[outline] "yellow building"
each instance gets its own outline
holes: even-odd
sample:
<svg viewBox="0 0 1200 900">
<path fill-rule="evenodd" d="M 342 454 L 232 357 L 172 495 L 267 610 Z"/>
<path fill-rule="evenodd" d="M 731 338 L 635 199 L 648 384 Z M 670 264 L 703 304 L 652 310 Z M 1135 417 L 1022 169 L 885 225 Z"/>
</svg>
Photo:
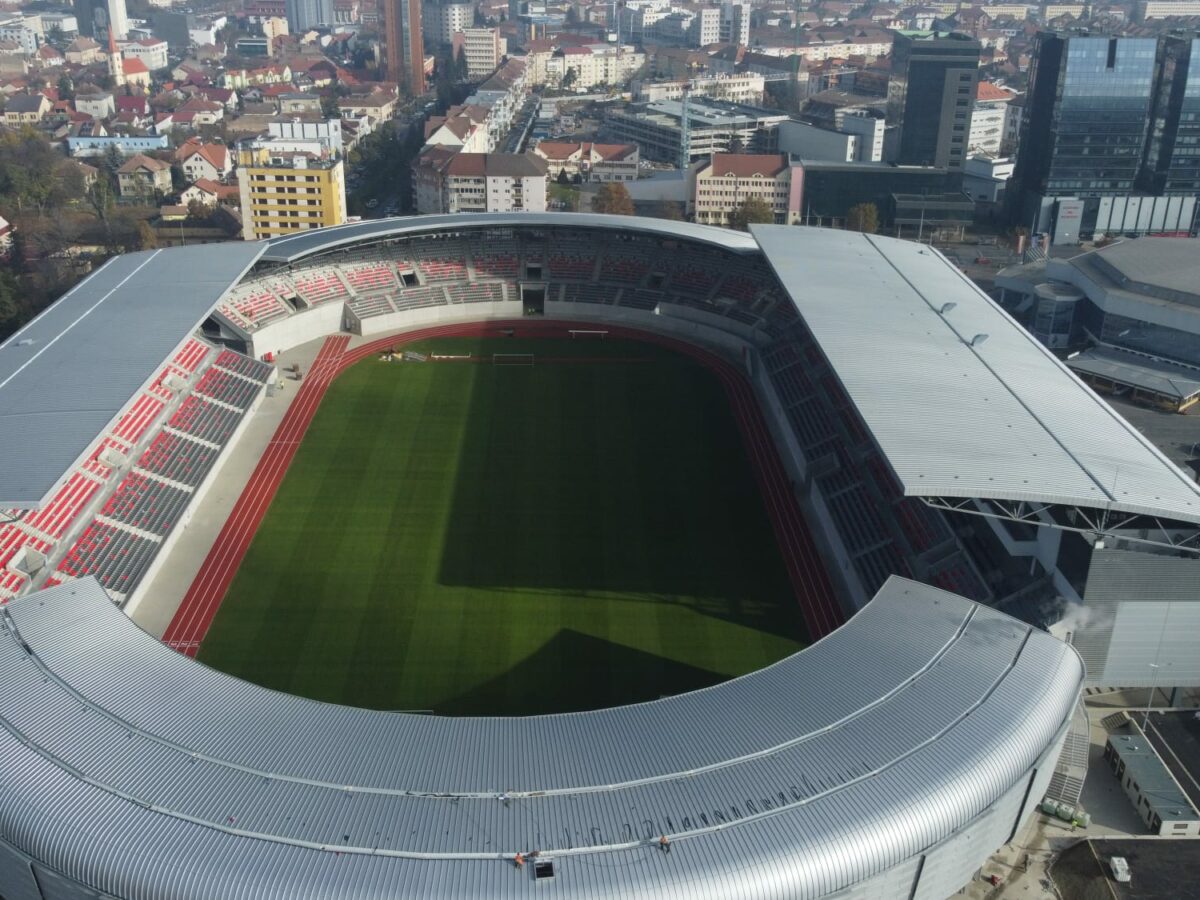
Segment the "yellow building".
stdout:
<svg viewBox="0 0 1200 900">
<path fill-rule="evenodd" d="M 270 141 L 257 141 L 240 147 L 238 179 L 243 221 L 243 238 L 254 240 L 323 227 L 344 224 L 347 220 L 343 161 L 301 150 L 272 147 Z"/>
</svg>

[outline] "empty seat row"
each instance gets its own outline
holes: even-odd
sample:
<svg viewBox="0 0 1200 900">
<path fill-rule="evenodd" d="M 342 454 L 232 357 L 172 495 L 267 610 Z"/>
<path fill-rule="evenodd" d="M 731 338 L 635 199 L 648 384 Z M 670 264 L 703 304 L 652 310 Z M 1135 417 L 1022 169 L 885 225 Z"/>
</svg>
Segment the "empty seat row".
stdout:
<svg viewBox="0 0 1200 900">
<path fill-rule="evenodd" d="M 260 383 L 265 383 L 273 369 L 271 365 L 250 358 L 242 354 L 227 349 L 222 351 L 214 362 L 215 365 Z"/>
<path fill-rule="evenodd" d="M 195 388 L 195 393 L 216 399 L 242 410 L 247 409 L 261 390 L 262 384 L 212 367 L 204 374 Z"/>
<path fill-rule="evenodd" d="M 393 313 L 396 309 L 385 295 L 365 298 L 357 298 L 348 305 L 360 319 Z"/>
<path fill-rule="evenodd" d="M 72 546 L 58 567 L 58 571 L 73 577 L 94 576 L 106 589 L 126 594 L 132 591 L 145 573 L 159 547 L 157 542 L 143 538 L 129 531 L 96 521 L 90 524 L 78 541 Z"/>
<path fill-rule="evenodd" d="M 100 483 L 76 471 L 68 480 L 47 505 L 41 509 L 26 515 L 22 520 L 26 526 L 55 539 L 61 537 L 74 519 L 100 489 Z"/>
<path fill-rule="evenodd" d="M 241 418 L 241 413 L 217 405 L 194 395 L 187 397 L 168 424 L 178 430 L 218 445 L 222 445 L 229 439 Z"/>
<path fill-rule="evenodd" d="M 219 455 L 218 451 L 182 436 L 166 431 L 159 433 L 136 464 L 138 468 L 193 487 L 200 485 Z"/>
<path fill-rule="evenodd" d="M 126 523 L 144 531 L 165 536 L 176 523 L 191 498 L 191 493 L 135 471 L 128 474 L 101 510 L 101 514 L 115 521 Z"/>
</svg>

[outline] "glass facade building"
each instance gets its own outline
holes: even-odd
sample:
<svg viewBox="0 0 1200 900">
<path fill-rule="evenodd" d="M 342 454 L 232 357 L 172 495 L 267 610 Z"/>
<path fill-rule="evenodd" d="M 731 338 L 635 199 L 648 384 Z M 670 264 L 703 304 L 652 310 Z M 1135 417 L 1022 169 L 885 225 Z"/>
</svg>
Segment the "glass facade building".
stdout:
<svg viewBox="0 0 1200 900">
<path fill-rule="evenodd" d="M 891 160 L 901 165 L 934 166 L 960 170 L 966 157 L 971 120 L 979 77 L 980 43 L 966 35 L 925 32 L 900 32 L 894 39 L 887 109 L 888 125 L 898 126 L 898 141 Z"/>
<path fill-rule="evenodd" d="M 1103 215 L 1101 198 L 1200 196 L 1200 40 L 1196 36 L 1118 37 L 1043 33 L 1038 36 L 1030 72 L 1030 84 L 1021 127 L 1020 147 L 1009 194 L 1015 222 L 1039 221 L 1034 212 L 1052 200 L 1074 197 L 1081 201 L 1077 234 L 1083 239 L 1091 235 Z M 1101 222 L 1101 230 L 1114 228 Z"/>
<path fill-rule="evenodd" d="M 1142 187 L 1154 193 L 1200 195 L 1200 37 L 1182 38 L 1168 35 L 1162 40 L 1159 82 L 1156 93 L 1149 145 Z"/>
</svg>

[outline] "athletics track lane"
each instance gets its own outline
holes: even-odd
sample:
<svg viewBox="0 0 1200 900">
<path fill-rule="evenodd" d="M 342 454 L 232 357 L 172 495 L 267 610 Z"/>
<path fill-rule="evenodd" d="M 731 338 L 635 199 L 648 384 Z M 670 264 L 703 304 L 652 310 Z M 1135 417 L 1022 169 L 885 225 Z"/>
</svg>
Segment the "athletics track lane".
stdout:
<svg viewBox="0 0 1200 900">
<path fill-rule="evenodd" d="M 799 508 L 760 409 L 744 374 L 720 357 L 685 342 L 649 332 L 602 323 L 556 323 L 516 320 L 437 326 L 385 337 L 344 352 L 350 338 L 343 335 L 327 338 L 296 400 L 284 417 L 166 631 L 162 642 L 194 658 L 304 435 L 329 385 L 343 369 L 366 357 L 394 346 L 435 337 L 496 335 L 502 329 L 520 329 L 521 337 L 564 337 L 570 328 L 590 325 L 608 333 L 674 349 L 704 364 L 720 378 L 732 407 L 780 546 L 796 598 L 801 606 L 810 638 L 815 641 L 834 630 L 845 620 L 833 596 L 832 585 Z"/>
</svg>

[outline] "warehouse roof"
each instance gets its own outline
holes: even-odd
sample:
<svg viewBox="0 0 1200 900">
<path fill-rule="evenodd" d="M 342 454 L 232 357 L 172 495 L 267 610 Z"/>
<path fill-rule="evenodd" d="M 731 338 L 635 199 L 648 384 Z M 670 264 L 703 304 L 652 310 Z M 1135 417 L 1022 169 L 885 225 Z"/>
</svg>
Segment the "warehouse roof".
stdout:
<svg viewBox="0 0 1200 900">
<path fill-rule="evenodd" d="M 951 837 L 1027 779 L 1072 715 L 1083 673 L 1070 647 L 999 612 L 931 587 L 893 577 L 858 615 L 831 636 L 775 665 L 709 689 L 628 707 L 527 718 L 448 718 L 371 711 L 325 704 L 250 685 L 177 654 L 134 626 L 91 578 L 71 582 L 10 603 L 1 613 L 0 692 L 0 827 L 7 843 L 53 864 L 65 876 L 122 897 L 190 896 L 201 874 L 206 896 L 359 897 L 525 895 L 543 886 L 512 873 L 512 853 L 536 849 L 555 866 L 555 896 L 822 896 L 870 877 Z M 96 847 L 121 867 L 102 876 Z M 661 834 L 671 835 L 672 853 L 658 852 Z"/>
<path fill-rule="evenodd" d="M 26 508 L 38 506 L 81 458 L 95 438 L 114 424 L 122 411 L 261 254 L 264 245 L 256 243 L 230 243 L 134 253 L 115 257 L 0 345 L 0 460 L 0 508 Z"/>
<path fill-rule="evenodd" d="M 909 496 L 1027 501 L 1144 514 L 1200 524 L 1200 488 L 935 250 L 916 243 L 850 232 L 780 226 L 754 226 L 750 229 Z"/>
</svg>

